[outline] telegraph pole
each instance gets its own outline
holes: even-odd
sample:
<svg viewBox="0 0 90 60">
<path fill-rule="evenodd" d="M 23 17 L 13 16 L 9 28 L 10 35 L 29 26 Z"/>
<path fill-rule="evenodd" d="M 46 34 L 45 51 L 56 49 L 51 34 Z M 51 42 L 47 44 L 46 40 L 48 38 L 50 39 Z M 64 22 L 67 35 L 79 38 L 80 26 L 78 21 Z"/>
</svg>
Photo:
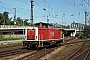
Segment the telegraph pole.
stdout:
<svg viewBox="0 0 90 60">
<path fill-rule="evenodd" d="M 87 15 L 88 17 L 86 10 L 85 12 L 85 22 L 84 33 L 85 39 L 87 36 Z"/>
<path fill-rule="evenodd" d="M 88 23 L 89 25 L 90 27 L 90 17 Z"/>
<path fill-rule="evenodd" d="M 31 22 L 31 26 L 33 26 L 33 9 L 34 3 L 33 5 L 33 0 L 31 0 L 31 20 L 30 18 Z"/>
<path fill-rule="evenodd" d="M 14 25 L 16 25 L 16 8 L 14 8 Z"/>
<path fill-rule="evenodd" d="M 85 10 L 85 27 L 87 24 L 87 12 Z"/>
<path fill-rule="evenodd" d="M 49 23 L 49 20 L 47 15 L 47 23 Z"/>
</svg>

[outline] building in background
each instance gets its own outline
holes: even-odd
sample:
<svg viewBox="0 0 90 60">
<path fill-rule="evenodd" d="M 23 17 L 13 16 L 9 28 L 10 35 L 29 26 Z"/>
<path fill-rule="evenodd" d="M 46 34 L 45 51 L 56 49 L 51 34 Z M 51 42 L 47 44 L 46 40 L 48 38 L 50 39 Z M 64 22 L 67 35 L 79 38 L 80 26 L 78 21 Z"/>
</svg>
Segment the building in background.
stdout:
<svg viewBox="0 0 90 60">
<path fill-rule="evenodd" d="M 84 29 L 85 25 L 80 23 L 76 23 L 75 22 L 71 23 L 70 29 L 71 28 L 72 29 L 76 29 L 76 31 L 84 31 Z"/>
</svg>

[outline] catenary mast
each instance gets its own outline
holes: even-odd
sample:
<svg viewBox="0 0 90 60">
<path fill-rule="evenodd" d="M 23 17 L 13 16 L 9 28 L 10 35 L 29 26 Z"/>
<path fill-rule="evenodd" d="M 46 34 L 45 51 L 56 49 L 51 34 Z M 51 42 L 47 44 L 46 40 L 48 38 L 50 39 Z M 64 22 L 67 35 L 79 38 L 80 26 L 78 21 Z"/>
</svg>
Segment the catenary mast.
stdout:
<svg viewBox="0 0 90 60">
<path fill-rule="evenodd" d="M 31 26 L 33 26 L 33 9 L 34 3 L 33 5 L 33 0 L 29 0 L 31 1 L 31 20 L 30 18 L 31 22 Z"/>
</svg>

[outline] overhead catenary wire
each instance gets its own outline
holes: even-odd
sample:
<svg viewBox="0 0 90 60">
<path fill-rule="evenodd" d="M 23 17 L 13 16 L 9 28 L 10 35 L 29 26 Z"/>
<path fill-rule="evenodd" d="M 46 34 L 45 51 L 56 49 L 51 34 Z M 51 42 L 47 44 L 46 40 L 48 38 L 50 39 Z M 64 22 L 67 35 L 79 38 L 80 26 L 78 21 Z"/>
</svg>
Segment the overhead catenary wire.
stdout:
<svg viewBox="0 0 90 60">
<path fill-rule="evenodd" d="M 49 14 L 45 14 L 44 17 L 45 17 L 50 16 L 50 12 L 48 12 L 46 8 L 44 8 L 40 5 L 34 1 L 34 3 L 40 7 L 41 9 L 47 13 Z M 47 16 L 45 16 L 45 15 L 46 15 Z"/>
<path fill-rule="evenodd" d="M 61 13 L 58 13 L 59 11 L 57 11 L 54 9 L 54 7 L 52 7 L 51 3 L 50 5 L 48 1 L 44 0 L 45 1 L 44 3 L 48 5 L 43 6 L 43 4 L 41 5 L 41 4 L 37 3 L 37 1 L 34 1 L 35 4 L 41 8 L 40 10 L 42 9 L 43 11 L 45 11 L 45 13 L 42 13 L 40 11 L 34 11 L 35 14 L 34 15 L 37 13 L 37 14 L 42 14 L 40 15 L 41 16 L 41 15 L 45 17 L 48 15 L 48 17 L 52 18 L 52 17 L 58 19 L 58 20 L 61 20 L 59 19 L 60 16 L 59 16 Z M 19 9 L 24 9 L 20 11 L 20 10 L 17 10 L 18 13 L 21 13 L 22 15 L 26 15 L 26 14 L 29 15 L 30 13 L 27 12 L 30 12 L 30 6 L 29 9 L 26 9 L 25 7 L 18 6 L 17 5 L 16 6 L 12 4 L 12 5 L 10 4 L 8 5 L 8 3 L 1 2 L 3 4 L 7 5 L 7 6 L 11 7 L 10 10 L 12 7 L 15 7 Z M 25 3 L 26 4 L 27 1 L 24 1 L 24 0 L 16 0 L 20 2 Z M 75 2 L 74 3 L 73 2 L 71 4 L 73 4 L 74 7 L 76 6 L 78 7 Z M 84 9 L 81 9 L 80 7 L 78 9 L 80 8 L 80 10 L 82 10 L 83 11 Z M 43 10 L 43 8 L 46 8 L 46 10 Z M 27 4 L 30 4 L 30 2 L 28 3 Z M 6 8 L 8 11 L 9 9 Z M 23 10 L 26 10 L 26 11 L 23 11 Z M 60 11 L 60 12 L 62 12 Z M 67 0 L 68 1 L 68 0 Z M 75 0 L 74 1 L 75 1 Z M 36 3 L 37 3 L 37 4 Z M 1 5 L 0 6 L 1 6 Z M 2 7 L 3 8 L 3 7 Z M 52 9 L 53 8 L 53 9 Z M 71 12 L 70 12 L 71 13 Z M 47 14 L 48 13 L 48 14 Z M 49 15 L 48 15 L 49 14 Z"/>
<path fill-rule="evenodd" d="M 53 15 L 53 12 L 52 12 L 52 15 L 54 17 L 58 15 L 58 13 L 56 13 L 56 11 L 53 9 L 52 8 L 49 3 L 47 3 L 47 1 L 46 0 L 44 0 L 45 7 L 44 8 L 40 5 L 38 3 L 36 3 L 36 1 L 33 2 L 37 5 L 42 9 L 45 11 L 49 14 L 50 17 L 51 13 L 50 13 L 50 8 L 52 10 L 55 11 L 55 16 Z M 21 0 L 16 0 L 22 2 L 22 3 L 26 3 L 25 1 L 21 1 Z M 48 4 L 48 10 L 46 9 L 46 4 Z M 34 11 L 35 12 L 35 11 Z M 58 12 L 58 11 L 57 12 Z M 56 15 L 57 14 L 57 15 Z"/>
<path fill-rule="evenodd" d="M 0 5 L 0 8 L 5 8 L 3 9 L 11 10 L 12 12 L 12 8 L 7 8 L 3 6 Z"/>
<path fill-rule="evenodd" d="M 0 7 L 4 8 L 8 10 L 11 10 L 12 12 L 13 14 L 14 12 L 12 10 L 15 8 L 8 8 L 1 6 Z M 18 12 L 23 14 L 27 14 L 27 13 L 19 11 Z"/>
<path fill-rule="evenodd" d="M 50 6 L 50 4 L 45 0 L 44 0 L 45 2 L 48 6 L 48 11 L 50 14 L 49 10 L 51 9 L 53 11 L 52 14 L 53 18 L 54 17 L 53 14 L 54 11 L 56 14 L 56 10 L 54 10 L 54 8 Z M 58 12 L 58 11 L 57 10 L 57 12 Z"/>
<path fill-rule="evenodd" d="M 28 10 L 29 12 L 29 9 L 26 9 L 21 7 L 8 4 L 1 1 L 0 0 L 0 4 L 4 4 L 9 6 L 16 7 L 20 9 Z"/>
<path fill-rule="evenodd" d="M 19 0 L 16 1 L 18 1 L 26 4 L 27 2 Z M 38 12 L 34 11 L 36 13 L 44 15 L 43 14 L 43 13 Z M 44 8 L 42 7 L 41 7 L 37 2 L 36 5 L 37 3 L 39 7 Z M 30 4 L 29 2 L 28 4 Z M 35 1 L 34 0 L 34 2 L 35 2 Z"/>
<path fill-rule="evenodd" d="M 48 5 L 48 10 L 46 10 L 48 14 L 49 13 L 51 15 L 51 12 L 52 12 L 52 17 L 54 17 L 54 18 L 58 18 L 58 17 L 54 16 L 54 11 L 55 11 L 55 15 L 57 14 L 58 15 L 58 13 L 56 13 L 56 11 L 54 10 L 54 8 L 52 9 L 52 8 L 49 3 L 48 4 L 46 0 L 44 0 L 44 3 Z M 74 0 L 74 4 L 71 3 L 73 6 L 81 10 L 84 11 L 84 9 L 82 9 L 75 5 L 75 0 Z M 35 1 L 33 2 L 37 5 L 43 10 L 43 7 Z M 27 3 L 23 1 L 23 3 Z M 46 5 L 44 7 L 47 8 Z M 51 10 L 51 12 L 48 11 Z M 18 0 L 19 1 L 19 0 Z M 21 1 L 21 0 L 20 1 Z M 35 11 L 34 11 L 35 12 Z M 52 12 L 53 11 L 53 12 Z M 42 15 L 43 15 L 43 14 Z"/>
<path fill-rule="evenodd" d="M 35 5 L 36 4 L 42 9 L 48 13 L 48 11 L 44 9 L 43 8 L 43 7 L 39 5 L 39 4 L 34 1 Z"/>
<path fill-rule="evenodd" d="M 88 2 L 85 0 L 84 0 L 85 2 L 88 6 L 89 7 L 90 7 L 89 2 L 88 0 Z"/>
<path fill-rule="evenodd" d="M 44 0 L 45 7 L 44 8 L 37 3 L 35 2 L 37 1 L 34 1 L 35 5 L 36 3 L 37 5 L 48 13 L 49 13 L 49 17 L 50 15 L 50 8 L 52 11 L 52 7 L 49 5 L 50 4 L 46 2 L 48 1 Z M 17 0 L 18 1 L 23 3 L 27 3 L 25 1 Z M 46 9 L 46 4 L 48 4 L 48 12 Z M 53 10 L 54 10 L 54 9 L 53 8 Z M 55 12 L 56 12 L 56 11 L 55 10 Z"/>
<path fill-rule="evenodd" d="M 22 16 L 27 15 L 31 15 L 28 13 L 26 13 L 31 10 L 25 8 L 13 5 L 3 2 L 0 1 L 0 4 L 4 4 L 3 5 L 4 6 L 5 5 L 9 8 L 1 7 L 6 9 L 9 10 L 13 10 L 13 6 L 15 8 L 24 9 L 22 10 L 27 10 L 27 12 L 23 12 L 24 11 L 17 10 L 17 12 L 22 14 Z M 43 13 L 38 12 L 34 11 L 36 13 L 44 15 L 43 14 Z M 45 10 L 49 15 L 51 13 Z M 37 5 L 40 7 L 40 5 L 38 3 Z M 43 9 L 42 5 L 41 8 Z M 22 2 L 20 0 L 18 1 Z M 23 1 L 22 1 L 23 3 L 25 2 Z M 45 15 L 43 16 L 44 18 L 45 16 Z M 36 3 L 36 2 L 35 1 L 35 3 Z M 49 5 L 48 4 L 48 6 L 49 6 Z M 48 10 L 49 10 L 49 9 L 48 8 Z M 13 11 L 13 13 L 14 13 L 14 12 Z M 48 15 L 46 15 L 46 16 L 47 16 Z M 0 5 L 0 6 L 1 6 L 1 5 Z"/>
<path fill-rule="evenodd" d="M 13 8 L 14 10 L 14 8 L 9 6 L 9 7 L 10 8 L 6 7 L 0 5 L 0 7 L 5 9 L 5 11 L 9 10 L 12 10 L 8 12 L 10 13 L 9 14 L 13 13 L 14 14 Z M 19 11 L 17 10 L 18 13 L 22 14 L 22 16 L 27 15 L 31 15 L 25 12 Z M 8 6 L 8 5 L 7 4 L 7 6 Z M 6 9 L 7 9 L 8 10 L 6 10 Z"/>
<path fill-rule="evenodd" d="M 27 9 L 16 6 L 5 3 L 4 3 L 0 1 L 0 3 L 4 4 L 10 7 L 8 8 L 7 8 L 3 6 L 0 5 L 1 7 L 6 9 L 9 10 L 13 10 L 13 7 L 16 7 L 22 9 L 27 10 L 27 12 L 31 10 Z M 29 13 L 23 12 L 17 10 L 19 14 L 20 13 L 23 14 L 22 16 L 26 15 L 24 14 L 31 15 Z M 33 11 L 36 13 L 42 14 L 41 13 Z"/>
<path fill-rule="evenodd" d="M 73 4 L 66 0 L 63 1 L 65 1 L 71 5 L 83 11 L 84 11 L 84 10 L 80 8 Z"/>
<path fill-rule="evenodd" d="M 81 2 L 80 6 L 81 5 L 83 8 L 85 12 L 86 10 L 85 6 L 83 2 L 85 1 L 81 0 L 80 0 Z"/>
<path fill-rule="evenodd" d="M 18 1 L 26 4 L 27 2 L 19 0 L 16 1 Z M 28 2 L 28 4 L 29 4 L 29 3 Z"/>
</svg>

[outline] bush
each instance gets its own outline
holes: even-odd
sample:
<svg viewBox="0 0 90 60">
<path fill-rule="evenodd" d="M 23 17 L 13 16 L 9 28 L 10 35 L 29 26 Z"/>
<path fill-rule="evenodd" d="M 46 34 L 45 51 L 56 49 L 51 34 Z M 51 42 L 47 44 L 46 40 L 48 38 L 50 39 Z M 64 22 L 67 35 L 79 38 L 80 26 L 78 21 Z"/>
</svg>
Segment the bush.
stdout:
<svg viewBox="0 0 90 60">
<path fill-rule="evenodd" d="M 1 41 L 4 37 L 3 38 L 2 33 L 0 33 L 0 39 Z"/>
<path fill-rule="evenodd" d="M 85 38 L 90 38 L 90 26 L 85 26 L 84 29 L 84 34 Z"/>
<path fill-rule="evenodd" d="M 76 33 L 75 37 L 79 37 L 80 34 L 78 33 Z"/>
<path fill-rule="evenodd" d="M 83 34 L 81 33 L 76 33 L 75 37 L 79 37 L 77 38 L 81 39 L 85 38 Z"/>
</svg>

